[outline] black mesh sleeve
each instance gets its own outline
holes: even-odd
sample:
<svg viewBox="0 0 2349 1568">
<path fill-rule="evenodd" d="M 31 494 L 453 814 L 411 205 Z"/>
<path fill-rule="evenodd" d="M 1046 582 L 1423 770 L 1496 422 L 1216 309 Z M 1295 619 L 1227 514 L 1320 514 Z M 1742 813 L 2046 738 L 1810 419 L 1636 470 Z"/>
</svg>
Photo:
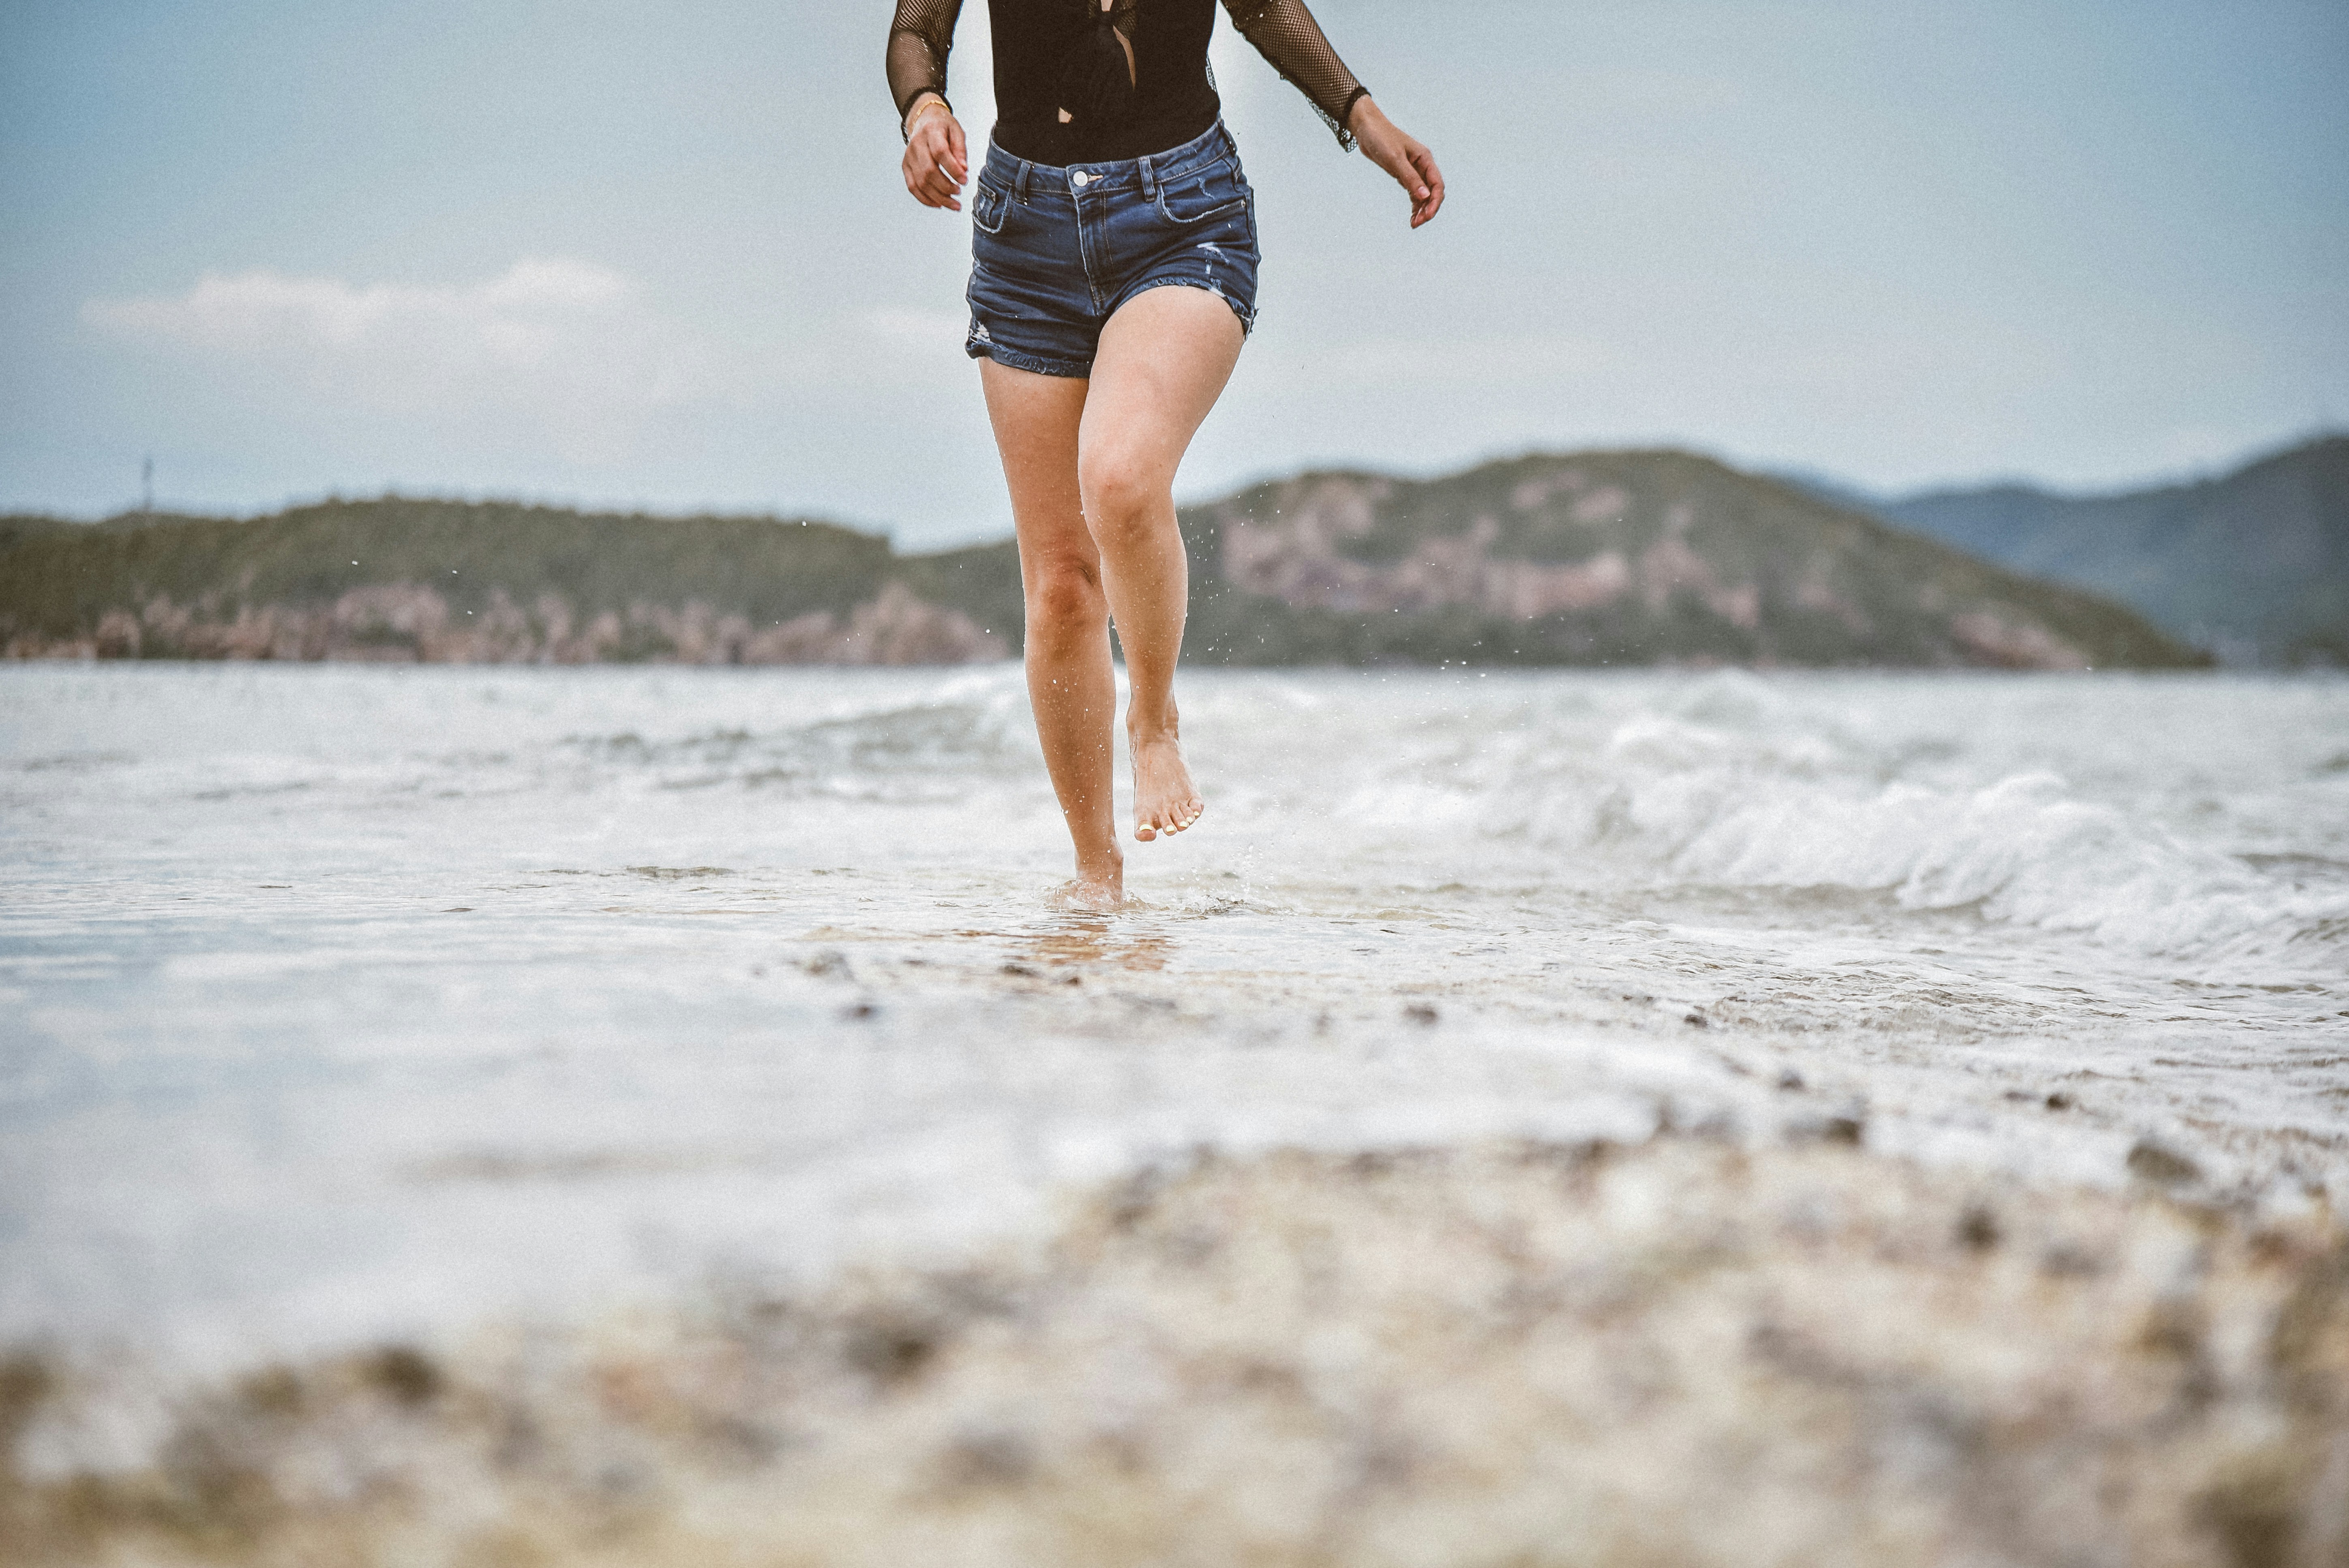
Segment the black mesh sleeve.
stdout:
<svg viewBox="0 0 2349 1568">
<path fill-rule="evenodd" d="M 1332 48 L 1302 0 L 1222 0 L 1235 26 L 1284 77 L 1300 89 L 1350 151 L 1355 141 L 1345 124 L 1356 99 L 1368 93 Z"/>
<path fill-rule="evenodd" d="M 901 122 L 915 98 L 926 91 L 945 95 L 948 57 L 962 0 L 898 0 L 888 39 L 886 59 L 887 78 Z"/>
</svg>

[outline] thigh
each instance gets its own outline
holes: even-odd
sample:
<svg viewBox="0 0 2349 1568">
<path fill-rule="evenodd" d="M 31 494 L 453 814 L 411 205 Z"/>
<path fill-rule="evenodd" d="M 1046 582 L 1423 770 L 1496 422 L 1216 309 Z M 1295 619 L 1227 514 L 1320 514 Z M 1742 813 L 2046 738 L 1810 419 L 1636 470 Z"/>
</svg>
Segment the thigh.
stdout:
<svg viewBox="0 0 2349 1568">
<path fill-rule="evenodd" d="M 1072 563 L 1095 571 L 1099 556 L 1083 520 L 1078 477 L 1079 431 L 1090 384 L 1084 379 L 1031 372 L 988 359 L 980 361 L 982 386 L 1012 505 L 1024 580 L 1033 587 L 1039 573 L 1056 563 Z"/>
<path fill-rule="evenodd" d="M 1225 299 L 1203 288 L 1173 285 L 1147 289 L 1119 308 L 1103 326 L 1078 433 L 1081 463 L 1106 463 L 1132 480 L 1170 485 L 1185 449 L 1229 379 L 1245 340 L 1243 325 Z"/>
</svg>

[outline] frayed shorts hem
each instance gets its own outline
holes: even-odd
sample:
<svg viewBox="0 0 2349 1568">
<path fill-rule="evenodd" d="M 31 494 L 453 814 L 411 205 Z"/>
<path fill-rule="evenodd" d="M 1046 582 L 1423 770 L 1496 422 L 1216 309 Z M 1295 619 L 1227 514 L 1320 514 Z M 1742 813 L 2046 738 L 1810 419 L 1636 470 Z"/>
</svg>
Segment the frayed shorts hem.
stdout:
<svg viewBox="0 0 2349 1568">
<path fill-rule="evenodd" d="M 966 342 L 966 355 L 972 359 L 989 358 L 1008 367 L 1051 376 L 1072 378 L 1089 378 L 1092 363 L 1049 359 L 1007 348 L 1000 345 L 983 340 L 974 334 Z"/>
<path fill-rule="evenodd" d="M 1008 367 L 1061 377 L 1089 378 L 1092 362 L 1052 359 L 1008 348 L 982 335 L 984 328 L 975 318 L 964 347 L 969 359 L 989 358 Z M 1120 307 L 1153 289 L 1173 286 L 1192 288 L 1218 299 L 1230 308 L 1243 327 L 1244 339 L 1253 334 L 1256 312 L 1221 290 L 1186 277 L 1160 277 L 1147 280 L 1134 288 Z"/>
</svg>

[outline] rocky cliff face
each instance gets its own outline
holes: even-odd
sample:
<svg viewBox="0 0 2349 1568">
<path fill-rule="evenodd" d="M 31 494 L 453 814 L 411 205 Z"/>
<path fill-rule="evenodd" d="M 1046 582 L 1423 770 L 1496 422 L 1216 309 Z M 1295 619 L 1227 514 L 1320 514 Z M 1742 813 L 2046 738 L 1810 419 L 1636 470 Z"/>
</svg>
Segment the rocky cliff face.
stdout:
<svg viewBox="0 0 2349 1568">
<path fill-rule="evenodd" d="M 1886 665 L 2054 669 L 2197 664 L 2199 655 L 2117 607 L 2080 593 L 2030 581 L 1790 489 L 1686 453 L 1622 452 L 1521 459 L 1427 482 L 1355 473 L 1318 473 L 1264 486 L 1185 513 L 1195 559 L 1207 569 L 1206 642 L 1235 662 L 1285 662 L 1316 642 L 1355 657 L 1418 657 L 1431 662 L 1636 663 L 1673 660 L 1770 665 Z"/>
<path fill-rule="evenodd" d="M 701 665 L 931 665 L 983 662 L 1009 656 L 1009 640 L 985 631 L 962 614 L 927 603 L 892 581 L 873 599 L 842 612 L 814 611 L 763 627 L 696 598 L 678 604 L 641 602 L 585 615 L 561 593 L 543 593 L 526 606 L 494 589 L 480 611 L 461 611 L 434 590 L 408 583 L 354 589 L 322 605 L 243 605 L 227 614 L 216 603 L 183 605 L 160 593 L 138 609 L 108 609 L 89 635 L 49 638 L 20 633 L 1 645 L 8 657 L 154 658 L 471 664 L 564 664 L 648 662 Z"/>
</svg>

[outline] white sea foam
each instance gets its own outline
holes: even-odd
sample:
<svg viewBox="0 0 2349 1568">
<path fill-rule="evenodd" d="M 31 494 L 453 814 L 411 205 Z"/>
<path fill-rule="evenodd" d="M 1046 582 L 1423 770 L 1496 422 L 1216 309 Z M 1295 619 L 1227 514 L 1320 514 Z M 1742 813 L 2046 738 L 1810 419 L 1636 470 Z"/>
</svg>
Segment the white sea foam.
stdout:
<svg viewBox="0 0 2349 1568">
<path fill-rule="evenodd" d="M 1609 744 L 1620 800 L 1615 818 L 1661 874 L 1726 886 L 1883 890 L 1909 910 L 1978 907 L 1986 919 L 2092 935 L 2116 946 L 2163 956 L 2264 956 L 2338 973 L 2349 919 L 2349 866 L 2325 888 L 2284 888 L 2226 851 L 2191 841 L 2121 804 L 2083 799 L 2060 774 L 2044 770 L 2013 773 L 1974 787 L 1948 788 L 1883 777 L 1882 759 L 1846 754 L 1811 737 L 1742 748 L 1725 735 L 1645 716 L 1624 723 Z"/>
<path fill-rule="evenodd" d="M 52 666 L 0 670 L 0 1337 L 125 1335 L 217 1356 L 678 1290 L 718 1272 L 803 1275 L 864 1252 L 949 1248 L 1040 1220 L 1063 1183 L 1198 1146 L 1393 1144 L 1492 1136 L 1634 1140 L 1666 1124 L 1751 1138 L 1845 1136 L 1906 1156 L 2046 1180 L 2116 1184 L 2147 1145 L 2188 1163 L 2204 1190 L 2270 1202 L 2320 1189 L 2349 1202 L 2349 684 L 2272 679 L 1291 672 L 1186 676 L 1184 725 L 1211 808 L 1196 834 L 1130 851 L 1139 910 L 1112 919 L 1052 910 L 1067 852 L 1015 669 L 785 672 Z"/>
</svg>

